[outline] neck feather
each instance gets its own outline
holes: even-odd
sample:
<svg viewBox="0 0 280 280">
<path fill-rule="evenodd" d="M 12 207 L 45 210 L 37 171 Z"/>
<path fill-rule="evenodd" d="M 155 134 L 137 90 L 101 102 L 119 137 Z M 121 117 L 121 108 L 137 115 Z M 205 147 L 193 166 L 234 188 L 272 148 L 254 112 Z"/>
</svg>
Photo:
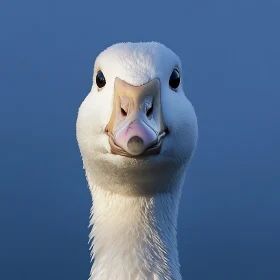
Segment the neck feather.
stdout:
<svg viewBox="0 0 280 280">
<path fill-rule="evenodd" d="M 151 280 L 178 280 L 182 279 L 179 270 L 179 266 L 176 235 L 177 217 L 181 186 L 183 182 L 183 176 L 182 176 L 172 192 L 158 194 L 148 197 L 125 196 L 109 192 L 98 186 L 94 185 L 90 186 L 93 199 L 93 204 L 90 223 L 93 227 L 89 238 L 93 239 L 91 248 L 94 261 L 91 272 L 90 280 L 96 279 L 103 280 L 113 279 L 116 280 Z"/>
</svg>

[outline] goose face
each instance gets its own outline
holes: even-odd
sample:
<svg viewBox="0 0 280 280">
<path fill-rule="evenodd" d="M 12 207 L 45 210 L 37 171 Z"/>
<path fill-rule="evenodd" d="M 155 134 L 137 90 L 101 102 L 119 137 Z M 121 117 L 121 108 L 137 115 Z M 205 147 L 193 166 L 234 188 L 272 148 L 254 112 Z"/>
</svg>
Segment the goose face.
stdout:
<svg viewBox="0 0 280 280">
<path fill-rule="evenodd" d="M 95 61 L 92 89 L 80 107 L 77 122 L 77 137 L 88 179 L 98 186 L 117 193 L 129 195 L 144 195 L 170 191 L 170 189 L 163 186 L 173 178 L 183 175 L 195 149 L 197 138 L 197 120 L 193 107 L 183 91 L 182 82 L 182 69 L 180 59 L 172 51 L 161 44 L 153 42 L 151 43 L 122 43 L 111 46 L 100 54 Z"/>
</svg>

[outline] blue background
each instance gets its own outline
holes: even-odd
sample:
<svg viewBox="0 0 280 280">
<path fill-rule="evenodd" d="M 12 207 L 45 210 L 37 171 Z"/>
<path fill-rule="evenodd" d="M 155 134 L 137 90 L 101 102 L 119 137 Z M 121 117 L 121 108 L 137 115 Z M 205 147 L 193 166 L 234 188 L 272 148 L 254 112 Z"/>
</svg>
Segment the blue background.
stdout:
<svg viewBox="0 0 280 280">
<path fill-rule="evenodd" d="M 93 62 L 98 53 L 111 44 L 122 41 L 160 41 L 175 51 L 182 58 L 184 69 L 185 91 L 195 108 L 199 121 L 199 145 L 188 174 L 181 201 L 178 231 L 179 252 L 183 278 L 194 280 L 253 280 L 280 279 L 280 177 L 279 173 L 280 137 L 279 121 L 280 113 L 280 53 L 279 18 L 280 4 L 279 0 L 208 0 L 179 2 L 127 1 L 38 1 L 2 0 L 0 6 L 0 140 L 0 279 L 7 280 L 21 279 L 26 280 L 68 280 L 87 279 L 90 268 L 88 237 L 89 231 L 88 222 L 91 199 L 82 168 L 82 164 L 75 138 L 75 124 L 78 107 L 91 88 Z"/>
</svg>

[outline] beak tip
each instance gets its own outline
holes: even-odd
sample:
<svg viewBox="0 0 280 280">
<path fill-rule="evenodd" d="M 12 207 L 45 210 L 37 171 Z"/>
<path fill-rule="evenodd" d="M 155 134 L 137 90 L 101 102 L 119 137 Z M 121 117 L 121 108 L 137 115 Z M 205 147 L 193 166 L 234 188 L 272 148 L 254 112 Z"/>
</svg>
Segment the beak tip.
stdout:
<svg viewBox="0 0 280 280">
<path fill-rule="evenodd" d="M 144 142 L 142 138 L 138 136 L 132 136 L 129 140 L 127 144 L 128 152 L 133 155 L 136 156 L 141 154 L 145 151 L 145 147 Z"/>
</svg>

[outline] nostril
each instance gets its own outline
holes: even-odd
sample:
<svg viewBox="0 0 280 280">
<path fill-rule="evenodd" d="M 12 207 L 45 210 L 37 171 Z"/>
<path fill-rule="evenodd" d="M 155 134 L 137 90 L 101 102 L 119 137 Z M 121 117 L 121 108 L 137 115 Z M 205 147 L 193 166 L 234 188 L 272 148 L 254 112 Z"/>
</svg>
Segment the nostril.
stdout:
<svg viewBox="0 0 280 280">
<path fill-rule="evenodd" d="M 129 111 L 130 103 L 130 99 L 129 101 L 128 97 L 124 96 L 120 96 L 122 97 L 118 97 L 120 98 L 119 103 L 120 109 L 122 116 L 127 116 L 127 115 Z"/>
<path fill-rule="evenodd" d="M 149 109 L 148 109 L 146 113 L 147 117 L 150 117 L 152 115 L 153 109 L 153 103 Z"/>
<path fill-rule="evenodd" d="M 127 116 L 127 112 L 125 111 L 126 110 L 121 107 L 121 113 L 123 116 Z"/>
</svg>

